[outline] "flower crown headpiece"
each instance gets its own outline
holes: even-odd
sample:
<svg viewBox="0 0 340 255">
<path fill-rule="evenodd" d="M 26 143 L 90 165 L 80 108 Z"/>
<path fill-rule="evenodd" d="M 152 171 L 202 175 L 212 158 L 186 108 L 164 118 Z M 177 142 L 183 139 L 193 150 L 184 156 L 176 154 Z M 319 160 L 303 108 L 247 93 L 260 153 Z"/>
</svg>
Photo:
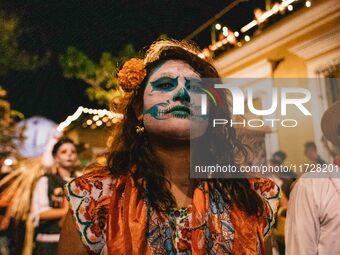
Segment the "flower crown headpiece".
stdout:
<svg viewBox="0 0 340 255">
<path fill-rule="evenodd" d="M 154 42 L 147 51 L 144 59 L 138 58 L 132 58 L 126 61 L 118 73 L 118 81 L 123 91 L 128 92 L 132 92 L 137 90 L 140 86 L 147 75 L 146 66 L 151 63 L 157 61 L 160 57 L 162 52 L 171 48 L 180 48 L 192 54 L 200 57 L 204 56 L 198 48 L 194 44 L 184 41 L 179 41 L 171 39 L 167 39 Z"/>
<path fill-rule="evenodd" d="M 139 85 L 140 86 L 147 74 L 147 72 L 143 60 L 139 58 L 132 58 L 125 62 L 123 66 L 120 70 L 118 74 L 118 78 L 119 84 L 124 91 L 127 92 L 131 92 L 138 89 Z"/>
</svg>

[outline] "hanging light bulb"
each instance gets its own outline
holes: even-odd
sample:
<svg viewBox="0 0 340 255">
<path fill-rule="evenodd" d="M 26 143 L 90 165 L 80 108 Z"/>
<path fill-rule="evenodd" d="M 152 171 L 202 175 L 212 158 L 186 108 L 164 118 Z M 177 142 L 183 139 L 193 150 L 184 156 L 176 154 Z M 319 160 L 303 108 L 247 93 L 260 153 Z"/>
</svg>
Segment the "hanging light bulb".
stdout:
<svg viewBox="0 0 340 255">
<path fill-rule="evenodd" d="M 7 166 L 9 166 L 13 165 L 13 160 L 10 158 L 8 158 L 4 160 L 4 164 Z"/>
</svg>

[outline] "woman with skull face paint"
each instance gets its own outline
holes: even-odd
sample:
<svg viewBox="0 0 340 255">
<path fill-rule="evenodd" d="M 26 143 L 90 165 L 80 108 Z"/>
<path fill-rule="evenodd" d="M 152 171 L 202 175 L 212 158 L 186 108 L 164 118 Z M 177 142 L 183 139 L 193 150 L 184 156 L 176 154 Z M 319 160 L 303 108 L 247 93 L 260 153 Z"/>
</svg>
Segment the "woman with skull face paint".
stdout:
<svg viewBox="0 0 340 255">
<path fill-rule="evenodd" d="M 196 254 L 265 254 L 264 237 L 267 236 L 273 223 L 279 196 L 279 189 L 268 179 L 205 179 L 193 180 L 189 179 L 190 153 L 190 140 L 205 136 L 209 129 L 206 118 L 198 114 L 193 85 L 201 82 L 204 77 L 219 79 L 217 71 L 207 60 L 200 58 L 200 51 L 190 43 L 171 40 L 162 40 L 152 44 L 143 59 L 131 59 L 124 64 L 118 75 L 120 85 L 127 94 L 114 111 L 120 110 L 126 118 L 114 129 L 110 142 L 110 152 L 105 166 L 93 165 L 85 175 L 72 181 L 66 185 L 66 191 L 70 206 L 70 211 L 66 217 L 59 245 L 59 254 L 65 255 L 72 254 Z M 230 164 L 236 165 L 235 152 L 246 154 L 244 146 L 237 140 L 234 129 L 227 125 L 214 134 L 218 144 L 208 141 L 208 151 L 214 152 L 211 156 L 218 160 L 222 159 Z M 229 118 L 231 114 L 227 106 L 223 115 Z"/>
<path fill-rule="evenodd" d="M 52 152 L 55 162 L 55 166 L 50 173 L 48 173 L 39 179 L 35 187 L 32 198 L 32 215 L 35 227 L 36 227 L 36 238 L 34 254 L 39 255 L 52 255 L 58 253 L 57 248 L 62 223 L 68 210 L 68 205 L 64 198 L 63 186 L 68 182 L 72 180 L 73 173 L 77 160 L 77 150 L 73 141 L 67 138 L 63 138 L 54 145 Z"/>
</svg>

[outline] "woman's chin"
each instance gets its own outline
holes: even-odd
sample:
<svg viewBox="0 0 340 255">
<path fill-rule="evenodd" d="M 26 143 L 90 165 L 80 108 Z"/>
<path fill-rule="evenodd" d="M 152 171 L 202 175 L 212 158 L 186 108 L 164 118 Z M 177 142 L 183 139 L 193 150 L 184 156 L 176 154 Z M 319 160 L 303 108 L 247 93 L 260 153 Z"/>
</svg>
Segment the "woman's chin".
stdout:
<svg viewBox="0 0 340 255">
<path fill-rule="evenodd" d="M 163 137 L 168 139 L 181 140 L 188 140 L 202 136 L 205 132 L 207 128 L 207 121 L 202 121 L 198 122 L 190 120 L 189 118 L 170 118 L 163 120 L 158 120 L 154 119 L 144 120 L 144 125 L 147 132 L 156 136 Z"/>
<path fill-rule="evenodd" d="M 184 128 L 180 126 L 177 127 L 172 129 L 172 128 L 167 127 L 163 129 L 159 128 L 158 130 L 153 130 L 156 132 L 148 131 L 149 134 L 151 134 L 156 137 L 160 137 L 160 139 L 164 138 L 167 140 L 172 140 L 185 141 L 185 140 L 189 141 L 189 140 L 197 138 L 201 136 L 205 133 L 205 130 L 203 130 L 199 128 L 195 129 L 185 128 Z"/>
</svg>

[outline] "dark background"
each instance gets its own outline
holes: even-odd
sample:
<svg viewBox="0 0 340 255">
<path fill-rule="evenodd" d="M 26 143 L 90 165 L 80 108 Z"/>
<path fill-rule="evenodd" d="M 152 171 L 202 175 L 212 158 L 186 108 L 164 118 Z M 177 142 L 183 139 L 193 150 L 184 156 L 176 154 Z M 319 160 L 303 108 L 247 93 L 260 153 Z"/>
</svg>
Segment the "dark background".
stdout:
<svg viewBox="0 0 340 255">
<path fill-rule="evenodd" d="M 36 115 L 41 115 L 60 123 L 80 105 L 88 107 L 98 107 L 95 102 L 90 102 L 85 94 L 86 84 L 78 80 L 64 78 L 58 61 L 58 56 L 66 51 L 68 46 L 74 46 L 84 52 L 91 58 L 97 61 L 104 50 L 115 54 L 128 43 L 132 43 L 140 51 L 163 34 L 176 39 L 182 39 L 233 1 L 221 0 L 212 0 L 206 1 L 188 0 L 184 1 L 174 0 L 142 1 L 102 1 L 40 0 L 22 1 L 14 0 L 8 1 L 0 0 L 0 8 L 6 11 L 20 16 L 20 27 L 25 31 L 21 41 L 22 46 L 30 52 L 41 53 L 48 51 L 52 54 L 48 65 L 31 72 L 10 72 L 4 77 L 0 77 L 0 83 L 8 92 L 8 99 L 11 103 L 13 108 L 24 113 L 26 118 Z M 239 29 L 253 19 L 253 9 L 257 7 L 264 9 L 265 1 L 244 1 L 218 21 L 235 31 Z M 209 46 L 210 41 L 210 33 L 208 29 L 193 39 L 201 47 Z"/>
</svg>

